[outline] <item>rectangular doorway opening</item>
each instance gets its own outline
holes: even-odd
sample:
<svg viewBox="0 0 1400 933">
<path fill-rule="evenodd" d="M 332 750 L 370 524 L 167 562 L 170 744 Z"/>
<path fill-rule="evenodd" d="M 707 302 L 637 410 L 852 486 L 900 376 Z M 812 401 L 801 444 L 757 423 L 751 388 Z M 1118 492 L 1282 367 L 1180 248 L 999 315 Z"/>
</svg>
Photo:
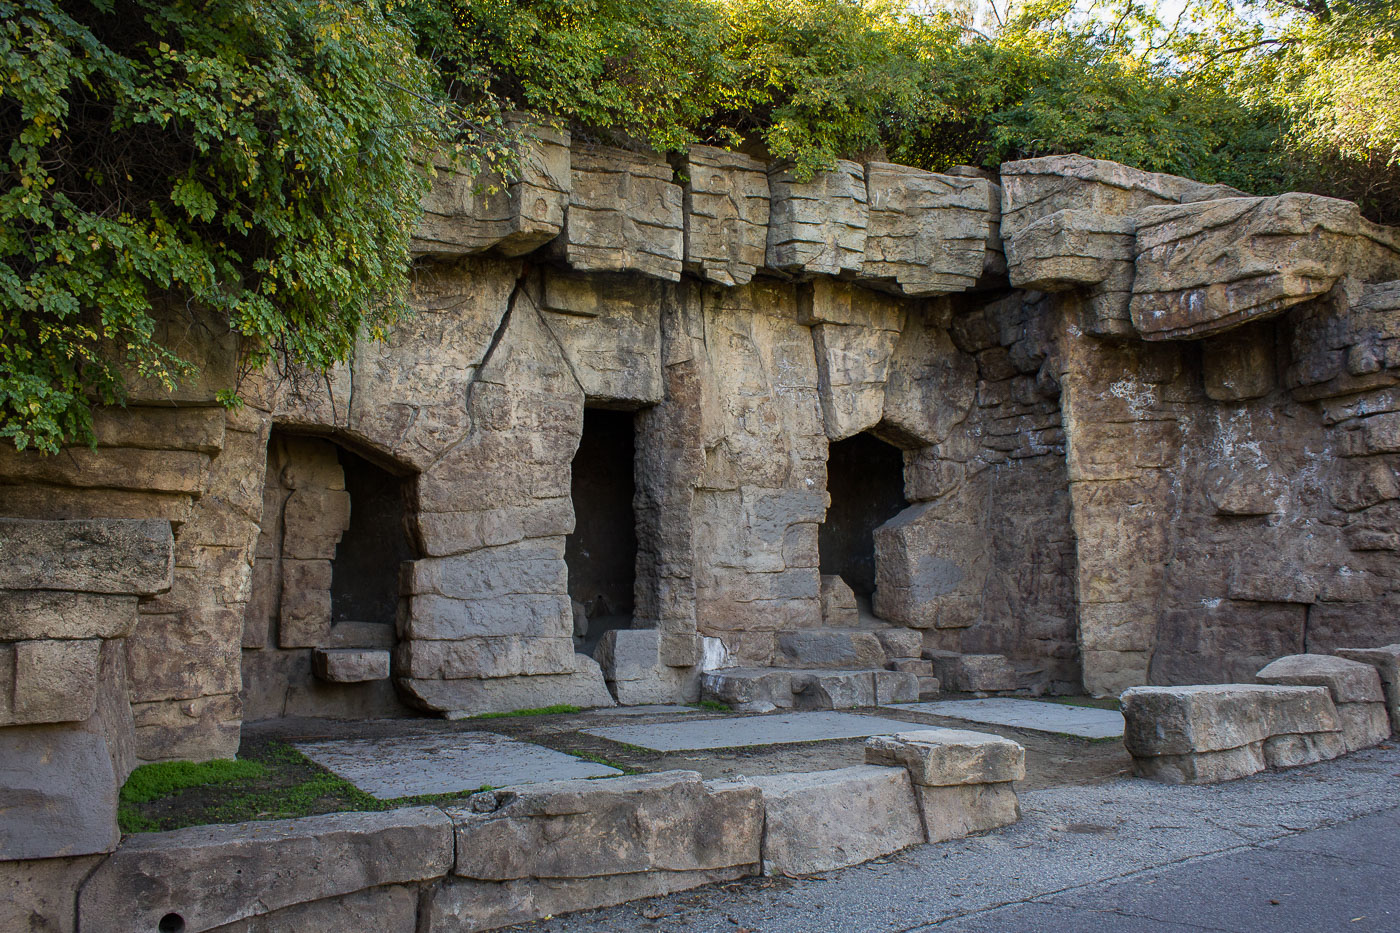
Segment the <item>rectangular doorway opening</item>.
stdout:
<svg viewBox="0 0 1400 933">
<path fill-rule="evenodd" d="M 606 631 L 630 627 L 633 618 L 637 552 L 637 541 L 633 503 L 635 442 L 634 412 L 585 408 L 581 442 L 572 463 L 571 493 L 576 527 L 566 540 L 565 557 L 568 570 L 568 591 L 575 610 L 575 650 L 590 656 Z"/>
<path fill-rule="evenodd" d="M 846 582 L 859 600 L 869 600 L 876 587 L 876 558 L 873 531 L 908 507 L 904 492 L 903 455 L 901 450 L 867 433 L 829 444 L 827 485 L 831 503 L 818 533 L 819 564 L 821 575 L 838 575 Z"/>
</svg>

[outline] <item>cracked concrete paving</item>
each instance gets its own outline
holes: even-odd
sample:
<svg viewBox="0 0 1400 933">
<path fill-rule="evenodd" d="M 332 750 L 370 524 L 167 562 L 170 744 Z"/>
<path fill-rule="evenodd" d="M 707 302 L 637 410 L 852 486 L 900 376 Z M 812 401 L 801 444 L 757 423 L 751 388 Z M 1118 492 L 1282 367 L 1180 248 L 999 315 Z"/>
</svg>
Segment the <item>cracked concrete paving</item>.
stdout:
<svg viewBox="0 0 1400 933">
<path fill-rule="evenodd" d="M 1169 786 L 1136 779 L 1023 793 L 1023 819 L 1013 826 L 977 837 L 915 848 L 879 862 L 803 880 L 754 879 L 530 924 L 533 933 L 601 933 L 631 931 L 718 933 L 925 933 L 979 933 L 1133 931 L 1395 931 L 1400 923 L 1400 746 L 1390 743 L 1334 761 L 1206 787 Z"/>
</svg>

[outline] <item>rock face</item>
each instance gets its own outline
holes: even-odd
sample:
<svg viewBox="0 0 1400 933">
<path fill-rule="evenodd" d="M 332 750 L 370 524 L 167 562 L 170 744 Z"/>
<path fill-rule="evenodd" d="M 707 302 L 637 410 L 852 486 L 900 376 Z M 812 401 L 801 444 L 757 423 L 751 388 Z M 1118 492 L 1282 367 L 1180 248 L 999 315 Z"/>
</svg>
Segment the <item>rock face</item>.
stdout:
<svg viewBox="0 0 1400 933">
<path fill-rule="evenodd" d="M 1132 686 L 1242 682 L 1280 656 L 1395 643 L 1400 592 L 1400 236 L 1363 220 L 1352 206 L 1303 194 L 1267 198 L 1070 155 L 936 174 L 880 162 L 843 162 L 814 178 L 702 145 L 676 157 L 577 143 L 561 132 L 521 125 L 519 170 L 493 192 L 442 172 L 417 235 L 411 313 L 324 375 L 272 368 L 246 377 L 243 409 L 225 411 L 215 393 L 235 379 L 240 347 L 227 323 L 171 302 L 157 327 L 202 373 L 174 393 L 136 379 L 128 406 L 95 413 L 95 444 L 48 457 L 0 446 L 0 729 L 77 729 L 101 710 L 100 665 L 114 652 L 124 658 L 134 752 L 141 761 L 231 756 L 243 721 L 281 716 L 452 716 L 531 707 L 716 699 L 749 708 L 837 708 L 908 699 L 933 689 L 1114 694 Z M 1239 762 L 1296 761 L 1329 752 L 1336 732 L 1280 733 L 1209 751 Z M 615 607 L 584 604 L 577 541 L 606 523 Z M 858 487 L 887 491 L 889 519 L 872 530 L 845 516 Z M 598 473 L 628 471 L 631 483 L 607 509 L 574 508 Z M 869 441 L 871 452 L 843 479 L 843 453 Z M 567 879 L 534 897 L 563 903 L 578 887 Z M 975 805 L 961 791 L 923 794 L 952 808 Z M 613 444 L 606 471 L 585 452 Z M 977 793 L 1004 812 L 1002 789 Z M 605 443 L 592 425 L 616 423 Z M 1333 709 L 1342 720 L 1376 711 Z"/>
<path fill-rule="evenodd" d="M 1342 738 L 1348 752 L 1371 746 L 1388 738 L 1391 732 L 1385 698 L 1379 673 L 1372 665 L 1344 658 L 1309 654 L 1302 654 L 1280 658 L 1261 669 L 1255 677 L 1260 683 L 1275 684 L 1322 686 L 1327 688 L 1334 704 L 1342 729 Z"/>
</svg>

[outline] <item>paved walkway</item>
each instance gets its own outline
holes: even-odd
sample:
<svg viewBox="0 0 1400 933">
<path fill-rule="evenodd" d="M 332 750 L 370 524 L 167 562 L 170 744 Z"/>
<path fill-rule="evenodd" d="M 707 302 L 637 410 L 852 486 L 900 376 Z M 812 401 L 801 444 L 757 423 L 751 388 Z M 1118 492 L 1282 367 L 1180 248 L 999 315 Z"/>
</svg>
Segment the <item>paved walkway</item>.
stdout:
<svg viewBox="0 0 1400 933">
<path fill-rule="evenodd" d="M 909 850 L 888 860 L 802 881 L 752 880 L 531 924 L 532 933 L 615 933 L 648 931 L 680 933 L 1050 933 L 1181 933 L 1185 931 L 1230 931 L 1234 933 L 1379 933 L 1400 930 L 1400 747 L 1390 745 L 1331 762 L 1207 787 L 1174 787 L 1138 780 L 1029 792 L 1022 796 L 1023 820 L 1011 827 L 978 837 Z"/>
</svg>

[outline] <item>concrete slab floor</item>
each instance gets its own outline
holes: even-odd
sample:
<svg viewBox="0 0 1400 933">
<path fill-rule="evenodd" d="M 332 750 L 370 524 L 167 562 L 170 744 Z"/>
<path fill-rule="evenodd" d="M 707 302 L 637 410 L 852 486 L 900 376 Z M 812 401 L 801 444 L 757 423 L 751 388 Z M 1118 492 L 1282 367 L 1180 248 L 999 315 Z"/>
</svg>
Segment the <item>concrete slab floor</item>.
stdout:
<svg viewBox="0 0 1400 933">
<path fill-rule="evenodd" d="M 296 750 L 380 800 L 432 794 L 455 793 L 487 786 L 492 787 L 618 775 L 620 770 L 490 732 L 471 732 L 454 734 L 414 735 L 368 739 L 340 739 L 295 744 Z"/>
<path fill-rule="evenodd" d="M 585 734 L 658 751 L 673 751 L 743 747 L 857 738 L 890 734 L 918 728 L 910 722 L 841 712 L 812 711 L 749 716 L 737 716 L 688 722 L 643 724 L 584 729 Z"/>
<path fill-rule="evenodd" d="M 939 701 L 899 705 L 899 710 L 910 710 L 986 724 L 1072 735 L 1093 739 L 1122 738 L 1124 731 L 1124 719 L 1120 711 L 1014 698 L 985 698 L 977 699 Z"/>
</svg>

